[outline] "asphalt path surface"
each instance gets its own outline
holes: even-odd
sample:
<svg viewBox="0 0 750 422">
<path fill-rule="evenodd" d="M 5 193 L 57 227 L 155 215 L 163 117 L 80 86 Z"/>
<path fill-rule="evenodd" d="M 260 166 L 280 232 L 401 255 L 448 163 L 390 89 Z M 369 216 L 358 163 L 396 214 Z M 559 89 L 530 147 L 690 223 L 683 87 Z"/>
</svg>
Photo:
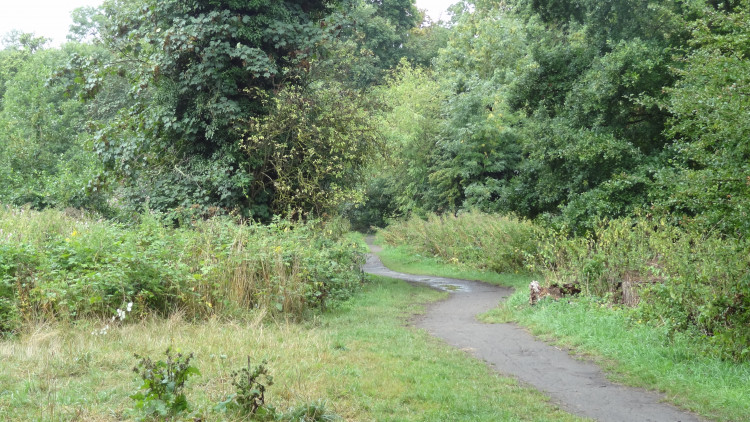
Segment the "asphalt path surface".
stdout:
<svg viewBox="0 0 750 422">
<path fill-rule="evenodd" d="M 512 289 L 495 286 L 480 282 L 400 273 L 390 270 L 383 265 L 377 255 L 370 254 L 363 270 L 367 273 L 399 279 L 412 283 L 450 292 L 450 297 L 429 306 L 426 313 L 415 318 L 413 324 L 444 340 L 447 344 L 466 351 L 483 360 L 499 373 L 513 376 L 522 382 L 547 394 L 552 401 L 570 413 L 604 422 L 695 422 L 704 420 L 664 402 L 664 396 L 656 392 L 620 385 L 608 380 L 601 369 L 594 363 L 572 356 L 569 352 L 536 339 L 522 328 L 514 324 L 486 324 L 477 320 L 476 316 L 495 307 L 512 293 Z M 368 239 L 372 251 L 376 253 L 380 250 Z"/>
</svg>

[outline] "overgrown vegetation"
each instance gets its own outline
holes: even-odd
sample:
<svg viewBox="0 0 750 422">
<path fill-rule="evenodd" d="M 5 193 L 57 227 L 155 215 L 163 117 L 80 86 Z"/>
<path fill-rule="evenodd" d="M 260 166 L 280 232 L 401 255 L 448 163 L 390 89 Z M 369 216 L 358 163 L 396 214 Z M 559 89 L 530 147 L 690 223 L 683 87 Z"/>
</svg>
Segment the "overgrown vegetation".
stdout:
<svg viewBox="0 0 750 422">
<path fill-rule="evenodd" d="M 364 282 L 360 267 L 365 252 L 359 243 L 345 235 L 347 225 L 340 221 L 295 223 L 279 219 L 268 225 L 240 224 L 223 218 L 201 221 L 179 228 L 166 227 L 156 214 L 142 214 L 139 224 L 129 227 L 86 217 L 73 218 L 61 212 L 50 210 L 39 212 L 27 209 L 0 208 L 0 272 L 2 283 L 3 330 L 7 333 L 17 330 L 21 324 L 55 320 L 70 321 L 82 318 L 108 318 L 129 302 L 133 303 L 133 314 L 143 316 L 153 313 L 165 316 L 178 311 L 191 318 L 237 314 L 249 309 L 261 308 L 298 317 L 313 309 L 320 309 L 349 296 Z"/>
<path fill-rule="evenodd" d="M 431 215 L 425 220 L 416 218 L 392 224 L 380 233 L 384 241 L 393 246 L 407 245 L 425 256 L 433 256 L 450 263 L 462 263 L 480 270 L 486 270 L 500 273 L 505 272 L 515 273 L 526 271 L 526 259 L 537 254 L 539 229 L 530 222 L 513 217 L 498 216 L 494 217 L 479 212 L 474 211 L 457 215 Z"/>
<path fill-rule="evenodd" d="M 381 232 L 382 239 L 392 245 L 408 245 L 414 253 L 475 269 L 511 272 L 524 271 L 541 277 L 545 285 L 570 283 L 580 287 L 584 294 L 618 305 L 627 304 L 639 320 L 664 330 L 672 336 L 678 333 L 690 335 L 696 340 L 696 351 L 730 360 L 747 361 L 750 356 L 750 301 L 750 260 L 750 246 L 747 242 L 675 227 L 663 220 L 657 221 L 648 218 L 600 221 L 588 236 L 570 237 L 567 230 L 544 229 L 527 221 L 476 212 L 450 217 L 430 217 L 426 221 L 415 219 L 393 224 Z"/>
<path fill-rule="evenodd" d="M 707 354 L 738 361 L 747 361 L 750 356 L 750 246 L 747 241 L 728 238 L 715 234 L 674 227 L 665 222 L 646 219 L 622 219 L 606 222 L 600 222 L 592 233 L 585 237 L 571 238 L 561 233 L 549 234 L 540 244 L 541 254 L 530 266 L 549 283 L 573 283 L 578 285 L 589 295 L 605 299 L 611 303 L 632 305 L 639 320 L 664 329 L 670 336 L 678 332 L 688 333 L 696 339 L 697 348 Z"/>
</svg>

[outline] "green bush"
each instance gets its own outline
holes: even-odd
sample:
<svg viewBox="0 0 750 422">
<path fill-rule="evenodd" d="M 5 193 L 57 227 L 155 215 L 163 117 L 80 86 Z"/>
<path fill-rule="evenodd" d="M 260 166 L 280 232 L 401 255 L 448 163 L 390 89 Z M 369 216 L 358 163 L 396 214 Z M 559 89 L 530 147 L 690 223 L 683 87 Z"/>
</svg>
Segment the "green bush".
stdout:
<svg viewBox="0 0 750 422">
<path fill-rule="evenodd" d="M 532 271 L 539 273 L 550 283 L 576 283 L 589 295 L 607 298 L 612 302 L 633 305 L 639 319 L 665 328 L 669 333 L 686 332 L 696 336 L 705 347 L 706 353 L 719 355 L 728 359 L 745 360 L 750 357 L 750 242 L 679 227 L 646 218 L 634 218 L 599 222 L 587 236 L 569 237 L 563 231 L 547 233 L 540 242 L 539 253 L 531 266 Z"/>
<path fill-rule="evenodd" d="M 392 245 L 410 245 L 418 253 L 436 257 L 451 263 L 459 263 L 480 269 L 498 272 L 524 272 L 526 257 L 537 254 L 537 239 L 540 230 L 530 222 L 510 216 L 501 216 L 472 211 L 456 215 L 431 215 L 425 220 L 414 217 L 408 220 L 395 223 L 380 232 L 384 241 Z"/>
<path fill-rule="evenodd" d="M 277 219 L 271 225 L 239 224 L 220 218 L 196 222 L 191 227 L 173 228 L 163 225 L 158 215 L 144 213 L 137 224 L 124 226 L 79 215 L 73 217 L 52 209 L 39 212 L 26 209 L 0 208 L 0 312 L 2 332 L 14 331 L 22 320 L 94 317 L 109 318 L 126 303 L 133 302 L 135 314 L 159 313 L 165 315 L 179 308 L 190 317 L 200 318 L 213 314 L 231 314 L 254 308 L 261 308 L 298 317 L 311 309 L 321 309 L 338 300 L 348 297 L 364 281 L 360 270 L 365 253 L 360 245 L 344 236 L 348 226 L 338 221 L 297 223 Z"/>
</svg>

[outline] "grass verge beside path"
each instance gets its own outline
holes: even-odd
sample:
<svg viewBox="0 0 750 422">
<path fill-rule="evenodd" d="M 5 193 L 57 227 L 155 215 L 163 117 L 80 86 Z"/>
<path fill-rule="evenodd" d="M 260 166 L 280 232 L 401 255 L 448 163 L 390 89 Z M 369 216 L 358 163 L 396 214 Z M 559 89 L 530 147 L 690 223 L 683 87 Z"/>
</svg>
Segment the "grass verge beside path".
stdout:
<svg viewBox="0 0 750 422">
<path fill-rule="evenodd" d="M 302 323 L 262 323 L 261 316 L 244 322 L 213 320 L 194 324 L 175 316 L 167 320 L 150 320 L 111 328 L 105 335 L 92 335 L 103 323 L 83 322 L 73 326 L 41 326 L 15 340 L 2 340 L 0 346 L 0 421 L 63 420 L 111 421 L 129 419 L 128 409 L 134 405 L 128 396 L 136 392 L 139 382 L 132 369 L 136 361 L 132 353 L 163 359 L 167 346 L 186 353 L 195 352 L 194 364 L 202 373 L 188 381 L 187 398 L 195 415 L 213 421 L 246 420 L 237 415 L 216 412 L 212 407 L 232 393 L 231 372 L 244 366 L 248 355 L 257 363 L 266 358 L 274 383 L 267 392 L 267 403 L 282 410 L 296 405 L 323 402 L 328 410 L 348 421 L 394 420 L 405 421 L 451 420 L 456 421 L 569 421 L 580 420 L 548 404 L 538 392 L 521 387 L 513 380 L 492 374 L 482 362 L 467 358 L 465 353 L 446 346 L 422 332 L 406 327 L 405 322 L 410 315 L 423 309 L 423 304 L 441 298 L 441 293 L 385 278 L 374 278 L 363 291 L 331 312 Z"/>
<path fill-rule="evenodd" d="M 532 277 L 478 272 L 411 253 L 407 247 L 402 247 L 386 248 L 380 253 L 381 260 L 390 268 L 401 272 L 478 280 L 515 287 L 517 291 L 505 303 L 481 316 L 482 321 L 492 323 L 517 322 L 545 340 L 570 348 L 576 353 L 589 356 L 610 372 L 611 378 L 629 385 L 658 390 L 665 393 L 671 402 L 716 421 L 750 421 L 750 364 L 737 364 L 702 355 L 690 340 L 679 337 L 669 338 L 663 330 L 641 324 L 630 316 L 627 309 L 616 309 L 589 299 L 579 299 L 571 302 L 544 300 L 536 307 L 528 306 L 528 283 Z"/>
<path fill-rule="evenodd" d="M 384 248 L 378 255 L 385 266 L 392 270 L 408 274 L 429 275 L 448 278 L 482 281 L 490 284 L 513 287 L 527 286 L 532 277 L 521 274 L 501 274 L 493 272 L 479 270 L 447 264 L 435 258 L 427 257 L 414 253 L 406 246 Z"/>
</svg>

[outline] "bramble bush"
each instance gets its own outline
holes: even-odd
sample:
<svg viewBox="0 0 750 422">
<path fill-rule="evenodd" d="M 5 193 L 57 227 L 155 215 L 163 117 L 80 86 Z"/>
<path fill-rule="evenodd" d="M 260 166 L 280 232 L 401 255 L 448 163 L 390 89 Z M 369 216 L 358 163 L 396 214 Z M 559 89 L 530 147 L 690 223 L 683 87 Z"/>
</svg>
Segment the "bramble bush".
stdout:
<svg viewBox="0 0 750 422">
<path fill-rule="evenodd" d="M 108 318 L 127 303 L 134 302 L 133 312 L 137 315 L 153 313 L 164 315 L 179 309 L 195 319 L 215 314 L 232 314 L 253 308 L 261 308 L 298 317 L 311 309 L 322 309 L 332 302 L 347 297 L 362 284 L 363 278 L 360 268 L 365 253 L 359 244 L 345 236 L 346 226 L 339 221 L 298 223 L 277 219 L 271 225 L 241 224 L 222 218 L 196 222 L 191 227 L 173 228 L 164 225 L 157 214 L 143 214 L 137 224 L 127 226 L 53 210 L 39 212 L 26 209 L 0 208 L 0 329 L 4 332 L 13 332 L 25 321 L 90 317 Z"/>
</svg>

